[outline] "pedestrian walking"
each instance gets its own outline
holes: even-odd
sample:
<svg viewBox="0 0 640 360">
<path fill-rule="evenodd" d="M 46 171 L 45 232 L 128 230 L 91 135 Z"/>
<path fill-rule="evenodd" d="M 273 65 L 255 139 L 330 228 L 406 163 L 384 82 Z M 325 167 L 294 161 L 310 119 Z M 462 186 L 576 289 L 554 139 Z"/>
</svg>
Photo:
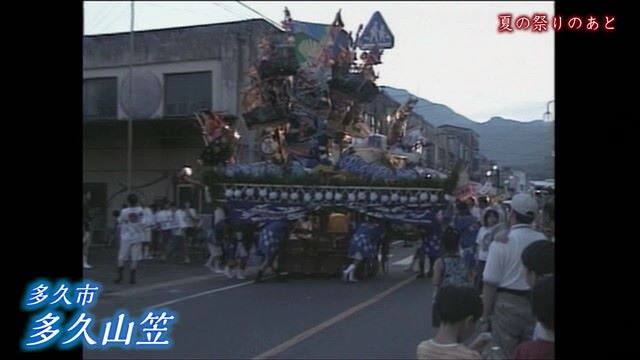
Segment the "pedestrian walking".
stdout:
<svg viewBox="0 0 640 360">
<path fill-rule="evenodd" d="M 118 277 L 113 281 L 120 284 L 123 279 L 124 265 L 126 261 L 130 261 L 130 284 L 136 284 L 136 271 L 138 262 L 142 257 L 142 245 L 145 235 L 144 210 L 139 204 L 137 195 L 133 194 L 128 194 L 127 201 L 129 206 L 121 211 L 118 220 L 121 229 L 119 250 L 118 255 Z"/>
<path fill-rule="evenodd" d="M 172 232 L 168 249 L 163 260 L 168 260 L 172 259 L 173 255 L 179 250 L 185 264 L 189 264 L 190 260 L 188 256 L 188 250 L 186 246 L 185 235 L 186 224 L 185 221 L 185 214 L 184 210 L 176 207 L 175 203 L 171 202 L 170 206 L 171 218 L 170 228 Z"/>
<path fill-rule="evenodd" d="M 162 205 L 162 209 L 156 214 L 156 222 L 159 226 L 160 233 L 159 254 L 162 254 L 162 261 L 166 260 L 166 253 L 171 245 L 172 240 L 173 236 L 173 227 L 174 223 L 173 217 L 173 213 L 170 207 L 170 203 L 166 202 Z"/>
</svg>

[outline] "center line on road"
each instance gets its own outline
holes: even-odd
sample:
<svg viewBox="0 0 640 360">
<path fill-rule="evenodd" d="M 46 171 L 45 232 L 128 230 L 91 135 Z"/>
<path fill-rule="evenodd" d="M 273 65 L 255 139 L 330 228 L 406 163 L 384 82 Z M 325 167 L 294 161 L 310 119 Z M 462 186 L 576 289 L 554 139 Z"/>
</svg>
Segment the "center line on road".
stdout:
<svg viewBox="0 0 640 360">
<path fill-rule="evenodd" d="M 119 291 L 105 293 L 104 295 L 113 296 L 130 296 L 139 294 L 155 290 L 176 286 L 185 285 L 196 282 L 217 278 L 224 277 L 220 274 L 206 274 L 208 275 L 203 275 L 169 281 L 142 287 L 135 288 Z"/>
<path fill-rule="evenodd" d="M 341 313 L 319 324 L 312 328 L 308 329 L 292 338 L 273 348 L 254 357 L 253 360 L 266 359 L 277 355 L 287 350 L 308 338 L 337 323 L 347 318 L 369 306 L 379 301 L 385 297 L 391 294 L 412 281 L 414 281 L 416 278 L 412 276 L 368 300 L 352 307 Z"/>
<path fill-rule="evenodd" d="M 255 283 L 252 279 L 251 281 L 248 281 L 233 285 L 206 291 L 183 297 L 172 300 L 158 304 L 150 306 L 151 309 L 156 308 L 162 307 L 173 304 L 183 301 L 195 298 L 202 296 L 219 292 L 228 290 L 239 287 L 240 287 Z"/>
</svg>

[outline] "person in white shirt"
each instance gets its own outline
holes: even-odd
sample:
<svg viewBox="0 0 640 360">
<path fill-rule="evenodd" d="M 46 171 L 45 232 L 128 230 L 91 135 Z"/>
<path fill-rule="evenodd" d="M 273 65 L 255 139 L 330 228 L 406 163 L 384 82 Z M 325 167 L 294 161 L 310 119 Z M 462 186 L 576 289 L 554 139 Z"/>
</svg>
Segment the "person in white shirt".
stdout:
<svg viewBox="0 0 640 360">
<path fill-rule="evenodd" d="M 143 259 L 152 259 L 149 252 L 150 250 L 151 243 L 152 229 L 155 223 L 153 213 L 149 206 L 141 202 L 141 206 L 144 212 L 144 217 L 143 222 L 145 225 L 145 233 L 143 243 L 142 242 Z"/>
<path fill-rule="evenodd" d="M 518 194 L 512 199 L 509 217 L 510 230 L 498 233 L 490 246 L 483 275 L 483 302 L 484 308 L 481 323 L 485 329 L 491 329 L 493 338 L 507 357 L 511 355 L 518 344 L 532 338 L 535 320 L 532 314 L 529 299 L 531 288 L 527 282 L 523 264 L 521 257 L 524 249 L 532 243 L 539 240 L 546 240 L 544 234 L 534 230 L 532 225 L 538 210 L 538 205 L 535 199 L 527 194 Z"/>
<path fill-rule="evenodd" d="M 136 284 L 135 276 L 136 274 L 137 262 L 142 258 L 141 246 L 145 236 L 144 210 L 138 203 L 138 197 L 134 194 L 128 194 L 127 201 L 129 206 L 122 210 L 118 218 L 118 222 L 120 225 L 120 244 L 118 256 L 118 278 L 113 282 L 119 283 L 123 280 L 124 261 L 131 260 L 131 267 L 130 284 Z"/>
<path fill-rule="evenodd" d="M 161 236 L 160 223 L 157 221 L 158 217 L 159 209 L 157 204 L 152 204 L 151 207 L 152 216 L 151 217 L 152 224 L 151 229 L 151 258 L 155 258 L 160 256 L 160 246 Z"/>
<path fill-rule="evenodd" d="M 160 250 L 160 253 L 164 254 L 171 240 L 172 236 L 172 232 L 170 227 L 172 214 L 169 209 L 169 203 L 164 203 L 162 209 L 156 213 L 155 218 L 156 224 L 158 225 L 160 232 L 160 242 L 159 246 Z"/>
<path fill-rule="evenodd" d="M 197 214 L 195 209 L 191 207 L 190 202 L 185 202 L 183 207 L 184 217 L 184 221 L 186 226 L 184 231 L 185 241 L 185 246 L 188 252 L 191 243 L 192 244 L 196 237 L 199 225 L 200 225 L 200 219 Z M 190 261 L 187 255 L 185 263 L 190 263 Z"/>
<path fill-rule="evenodd" d="M 179 208 L 176 209 L 175 203 L 171 203 L 172 220 L 173 220 L 170 226 L 173 232 L 172 236 L 172 240 L 169 246 L 169 248 L 165 256 L 164 260 L 170 259 L 175 252 L 177 247 L 179 247 L 183 257 L 184 257 L 184 263 L 189 265 L 190 261 L 188 254 L 188 250 L 186 246 L 185 236 L 185 232 L 187 225 L 185 218 L 186 214 L 184 210 Z"/>
<path fill-rule="evenodd" d="M 480 208 L 476 205 L 476 200 L 472 197 L 471 197 L 467 199 L 467 201 L 470 213 L 481 223 L 482 219 Z"/>
<path fill-rule="evenodd" d="M 478 260 L 476 264 L 475 275 L 475 284 L 481 292 L 483 285 L 482 276 L 488 255 L 489 247 L 495 238 L 496 234 L 504 230 L 504 223 L 501 214 L 498 209 L 490 208 L 484 210 L 483 226 L 479 229 L 476 241 L 478 250 L 477 254 Z"/>
</svg>

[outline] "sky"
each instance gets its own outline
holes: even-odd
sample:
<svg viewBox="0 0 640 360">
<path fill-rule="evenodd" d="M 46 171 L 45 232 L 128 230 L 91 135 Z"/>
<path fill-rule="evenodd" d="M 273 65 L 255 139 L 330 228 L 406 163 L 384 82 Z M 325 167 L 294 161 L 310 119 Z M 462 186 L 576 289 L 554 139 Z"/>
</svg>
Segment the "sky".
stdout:
<svg viewBox="0 0 640 360">
<path fill-rule="evenodd" d="M 366 25 L 375 11 L 380 11 L 395 38 L 394 49 L 385 50 L 381 64 L 375 68 L 380 74 L 377 84 L 404 89 L 429 101 L 446 105 L 458 113 L 478 122 L 484 122 L 495 116 L 521 121 L 542 120 L 547 102 L 554 99 L 554 34 L 552 30 L 547 32 L 516 31 L 512 33 L 498 33 L 498 14 L 511 13 L 515 16 L 544 13 L 551 17 L 554 12 L 553 2 L 516 1 L 470 2 L 459 1 L 441 2 L 375 2 L 289 1 L 275 2 L 267 1 L 223 2 L 135 1 L 135 30 L 143 30 L 245 20 L 264 16 L 276 22 L 282 21 L 284 6 L 288 7 L 294 20 L 322 23 L 331 23 L 340 8 L 346 30 L 355 32 L 360 24 Z M 130 31 L 131 1 L 100 2 L 86 1 L 84 5 L 84 33 L 88 35 Z M 261 16 L 247 8 L 243 4 L 257 11 Z"/>
</svg>

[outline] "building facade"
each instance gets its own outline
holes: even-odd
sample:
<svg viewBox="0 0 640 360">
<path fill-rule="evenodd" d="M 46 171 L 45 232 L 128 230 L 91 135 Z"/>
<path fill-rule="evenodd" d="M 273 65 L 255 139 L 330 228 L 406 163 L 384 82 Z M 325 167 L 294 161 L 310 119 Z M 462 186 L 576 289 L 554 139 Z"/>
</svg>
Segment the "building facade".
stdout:
<svg viewBox="0 0 640 360">
<path fill-rule="evenodd" d="M 405 143 L 417 144 L 419 140 L 421 142 L 411 151 L 416 151 L 419 159 L 418 161 L 419 165 L 445 173 L 451 171 L 457 160 L 457 152 L 450 150 L 449 138 L 441 136 L 441 131 L 430 123 L 419 114 L 412 111 L 406 120 Z M 365 107 L 364 119 L 371 130 L 375 133 L 384 135 L 388 135 L 390 122 L 390 118 L 402 104 L 394 100 L 382 90 L 376 98 Z"/>
<path fill-rule="evenodd" d="M 194 164 L 204 147 L 200 129 L 194 115 L 198 110 L 209 109 L 240 116 L 242 91 L 248 83 L 247 71 L 258 56 L 258 42 L 268 34 L 279 30 L 264 20 L 249 20 L 238 22 L 134 32 L 133 37 L 134 57 L 131 57 L 131 37 L 129 33 L 87 36 L 83 40 L 83 67 L 84 175 L 85 187 L 100 198 L 92 203 L 105 205 L 92 210 L 96 214 L 94 227 L 101 233 L 112 220 L 110 214 L 124 203 L 127 191 L 128 163 L 128 118 L 132 117 L 132 184 L 135 192 L 147 203 L 163 198 L 175 200 L 179 197 L 175 174 L 184 166 Z M 251 161 L 255 158 L 253 133 L 240 120 L 237 128 L 242 137 L 240 160 Z M 192 199 L 197 207 L 200 199 Z"/>
</svg>

